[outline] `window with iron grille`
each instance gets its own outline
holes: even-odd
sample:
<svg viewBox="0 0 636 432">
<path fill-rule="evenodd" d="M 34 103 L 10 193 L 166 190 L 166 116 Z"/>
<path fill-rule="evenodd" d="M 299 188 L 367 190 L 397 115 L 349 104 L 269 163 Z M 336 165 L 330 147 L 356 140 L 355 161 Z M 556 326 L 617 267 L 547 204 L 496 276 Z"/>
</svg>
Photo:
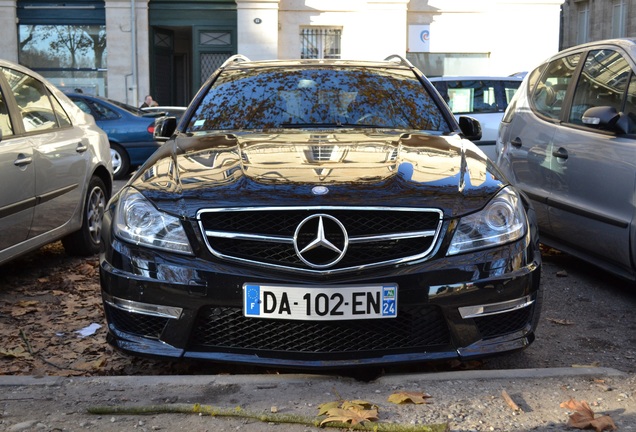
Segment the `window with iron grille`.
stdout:
<svg viewBox="0 0 636 432">
<path fill-rule="evenodd" d="M 342 30 L 337 28 L 313 27 L 301 28 L 301 58 L 306 59 L 339 59 L 341 55 L 341 34 Z"/>
</svg>

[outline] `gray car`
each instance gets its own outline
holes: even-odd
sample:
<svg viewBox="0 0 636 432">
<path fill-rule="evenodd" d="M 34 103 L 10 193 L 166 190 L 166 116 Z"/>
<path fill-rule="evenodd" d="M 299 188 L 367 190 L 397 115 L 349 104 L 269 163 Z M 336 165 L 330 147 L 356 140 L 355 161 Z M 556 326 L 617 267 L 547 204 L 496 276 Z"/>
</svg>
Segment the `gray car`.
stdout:
<svg viewBox="0 0 636 432">
<path fill-rule="evenodd" d="M 54 241 L 61 239 L 67 252 L 76 255 L 91 255 L 99 251 L 101 224 L 105 205 L 111 194 L 112 182 L 112 169 L 107 135 L 97 127 L 92 117 L 85 114 L 63 94 L 39 75 L 17 64 L 0 60 L 0 180 L 2 187 L 0 194 L 0 264 Z"/>
<path fill-rule="evenodd" d="M 635 222 L 636 142 L 636 39 L 615 39 L 585 44 L 562 51 L 546 61 L 528 74 L 506 112 L 500 127 L 497 145 L 497 162 L 507 177 L 531 198 L 538 217 L 541 241 L 545 244 L 567 252 L 615 274 L 631 280 L 636 280 L 636 226 Z"/>
</svg>

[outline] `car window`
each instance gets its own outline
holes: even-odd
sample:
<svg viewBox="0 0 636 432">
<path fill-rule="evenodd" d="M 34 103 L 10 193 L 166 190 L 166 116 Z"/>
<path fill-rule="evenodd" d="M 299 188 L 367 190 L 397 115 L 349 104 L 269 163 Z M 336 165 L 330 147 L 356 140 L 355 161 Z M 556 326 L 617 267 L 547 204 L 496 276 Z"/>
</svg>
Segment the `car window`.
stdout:
<svg viewBox="0 0 636 432">
<path fill-rule="evenodd" d="M 13 135 L 13 129 L 8 112 L 7 105 L 6 105 L 4 96 L 0 89 L 0 127 L 1 137 L 5 137 L 8 136 Z"/>
<path fill-rule="evenodd" d="M 547 65 L 547 63 L 544 63 L 530 72 L 528 76 L 527 84 L 526 85 L 528 90 L 527 93 L 531 94 L 537 83 L 540 76 Z M 514 117 L 517 111 L 516 108 L 516 104 L 517 98 L 513 98 L 507 102 L 509 104 L 501 121 L 504 123 L 510 123 Z M 515 91 L 515 95 L 517 94 Z"/>
<path fill-rule="evenodd" d="M 444 118 L 443 112 L 422 84 L 411 71 L 365 68 L 277 68 L 227 71 L 221 74 L 200 103 L 187 128 L 188 133 L 211 130 L 244 129 L 294 128 L 351 125 L 366 127 L 413 129 L 449 133 L 450 127 Z"/>
<path fill-rule="evenodd" d="M 89 106 L 84 100 L 80 99 L 72 98 L 72 101 L 85 113 L 93 115 L 93 114 Z"/>
<path fill-rule="evenodd" d="M 576 86 L 568 122 L 581 125 L 584 112 L 591 107 L 608 106 L 615 108 L 617 112 L 622 111 L 623 99 L 631 73 L 631 69 L 627 61 L 616 51 L 605 49 L 590 51 L 587 56 L 579 79 Z"/>
<path fill-rule="evenodd" d="M 62 107 L 58 100 L 53 96 L 51 94 L 51 101 L 60 126 L 61 127 L 71 126 L 72 124 L 70 119 L 68 115 Z"/>
<path fill-rule="evenodd" d="M 454 114 L 471 113 L 480 113 L 497 112 L 499 109 L 496 99 L 496 82 L 491 80 L 458 80 L 456 81 L 447 81 L 448 104 Z"/>
<path fill-rule="evenodd" d="M 119 118 L 119 116 L 116 112 L 105 105 L 97 102 L 91 101 L 86 101 L 92 108 L 95 113 L 97 113 L 97 117 L 101 120 L 114 120 Z"/>
<path fill-rule="evenodd" d="M 515 94 L 521 83 L 521 81 L 502 81 L 503 90 L 505 99 L 505 106 L 499 108 L 505 110 Z"/>
<path fill-rule="evenodd" d="M 25 130 L 28 132 L 47 130 L 58 127 L 58 122 L 49 98 L 49 94 L 44 85 L 32 77 L 15 70 L 3 67 L 2 71 L 10 84 L 15 98 L 19 108 Z"/>
<path fill-rule="evenodd" d="M 623 111 L 628 117 L 629 119 L 627 131 L 630 134 L 636 134 L 636 74 L 632 72 L 630 81 L 628 86 L 625 104 Z"/>
<path fill-rule="evenodd" d="M 115 100 L 109 99 L 108 98 L 108 102 L 135 115 L 143 115 L 143 111 L 138 108 L 132 106 Z"/>
<path fill-rule="evenodd" d="M 552 119 L 560 119 L 561 115 L 561 110 L 566 91 L 571 79 L 580 59 L 580 54 L 575 54 L 569 56 L 557 59 L 549 63 L 533 91 L 531 98 L 531 104 L 536 113 Z"/>
</svg>

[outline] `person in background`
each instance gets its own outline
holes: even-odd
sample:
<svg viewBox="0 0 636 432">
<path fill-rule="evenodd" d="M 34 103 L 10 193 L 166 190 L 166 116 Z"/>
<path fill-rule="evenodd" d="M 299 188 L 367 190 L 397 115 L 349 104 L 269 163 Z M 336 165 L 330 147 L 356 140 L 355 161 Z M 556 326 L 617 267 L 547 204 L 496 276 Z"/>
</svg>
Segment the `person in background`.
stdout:
<svg viewBox="0 0 636 432">
<path fill-rule="evenodd" d="M 151 95 L 147 95 L 145 98 L 144 103 L 139 107 L 142 108 L 154 106 L 158 106 L 158 104 L 153 98 Z"/>
</svg>

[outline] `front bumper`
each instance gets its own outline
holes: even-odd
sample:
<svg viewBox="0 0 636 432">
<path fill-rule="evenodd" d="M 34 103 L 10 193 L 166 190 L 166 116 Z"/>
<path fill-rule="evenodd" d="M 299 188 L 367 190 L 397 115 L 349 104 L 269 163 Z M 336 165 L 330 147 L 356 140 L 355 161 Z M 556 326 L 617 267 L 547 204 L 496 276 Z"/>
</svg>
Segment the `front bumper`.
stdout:
<svg viewBox="0 0 636 432">
<path fill-rule="evenodd" d="M 351 366 L 445 361 L 452 359 L 463 360 L 523 349 L 533 342 L 541 306 L 540 275 L 540 254 L 536 245 L 527 246 L 525 240 L 493 250 L 380 269 L 362 274 L 356 272 L 334 276 L 326 280 L 306 278 L 302 280 L 297 275 L 246 266 L 232 265 L 143 249 L 112 239 L 111 247 L 101 255 L 100 275 L 110 344 L 127 353 L 142 356 L 197 359 L 213 361 L 301 368 L 331 368 Z M 399 301 L 397 318 L 316 322 L 244 317 L 242 287 L 245 282 L 297 285 L 397 284 Z"/>
</svg>

